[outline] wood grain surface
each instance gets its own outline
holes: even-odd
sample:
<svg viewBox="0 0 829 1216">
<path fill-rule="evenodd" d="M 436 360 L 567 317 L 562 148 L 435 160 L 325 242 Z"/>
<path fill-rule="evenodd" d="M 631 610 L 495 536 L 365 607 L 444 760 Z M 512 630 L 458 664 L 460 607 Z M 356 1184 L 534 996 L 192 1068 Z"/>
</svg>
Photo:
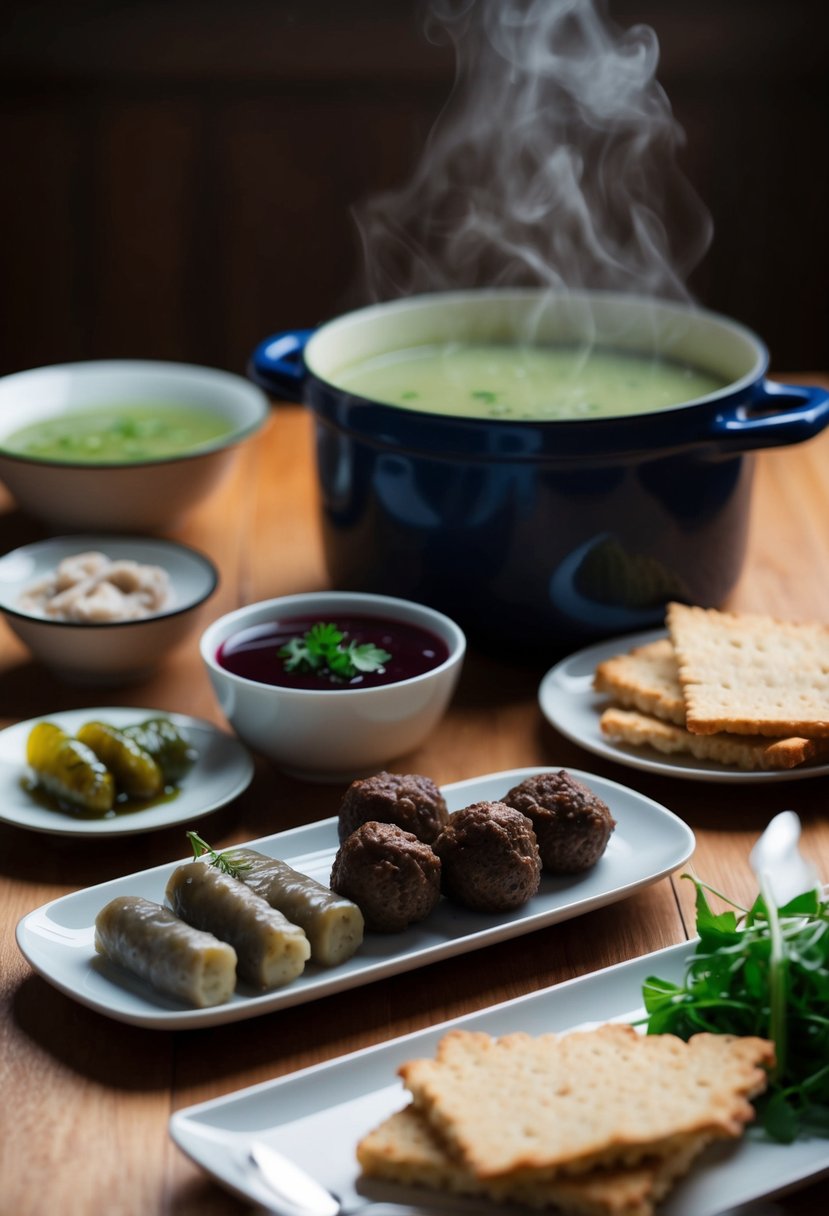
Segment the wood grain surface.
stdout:
<svg viewBox="0 0 829 1216">
<path fill-rule="evenodd" d="M 167 1136 L 172 1111 L 683 940 L 693 932 L 692 885 L 675 878 L 663 880 L 620 904 L 540 932 L 347 993 L 235 1025 L 188 1032 L 157 1032 L 123 1025 L 81 1007 L 33 974 L 17 949 L 13 932 L 20 917 L 54 897 L 184 855 L 180 827 L 126 838 L 70 839 L 0 826 L 0 1094 L 0 1213 L 17 1216 L 235 1216 L 246 1208 L 191 1165 Z M 693 867 L 714 886 L 749 901 L 755 890 L 747 860 L 750 847 L 772 814 L 791 808 L 803 819 L 803 849 L 829 879 L 829 822 L 826 778 L 762 786 L 706 785 L 637 772 L 591 756 L 547 726 L 537 707 L 537 687 L 543 671 L 471 653 L 447 720 L 421 749 L 393 766 L 446 782 L 524 765 L 576 766 L 627 784 L 678 812 L 697 834 Z M 211 555 L 221 570 L 221 587 L 205 609 L 203 623 L 244 602 L 328 585 L 317 532 L 310 421 L 297 407 L 277 407 L 262 434 L 242 448 L 230 478 L 175 534 Z M 829 620 L 829 433 L 806 444 L 758 456 L 748 564 L 730 604 L 797 619 Z M 235 803 L 209 818 L 209 839 L 221 847 L 335 814 L 342 787 L 299 783 L 258 761 L 253 784 Z M 101 691 L 66 687 L 37 666 L 4 624 L 0 630 L 0 727 L 49 711 L 101 704 Z M 143 684 L 107 691 L 104 702 L 197 714 L 225 727 L 197 653 L 197 632 Z M 828 1210 L 829 1184 L 822 1182 L 752 1211 L 805 1215 Z M 0 502 L 0 551 L 43 534 L 3 498 Z"/>
</svg>

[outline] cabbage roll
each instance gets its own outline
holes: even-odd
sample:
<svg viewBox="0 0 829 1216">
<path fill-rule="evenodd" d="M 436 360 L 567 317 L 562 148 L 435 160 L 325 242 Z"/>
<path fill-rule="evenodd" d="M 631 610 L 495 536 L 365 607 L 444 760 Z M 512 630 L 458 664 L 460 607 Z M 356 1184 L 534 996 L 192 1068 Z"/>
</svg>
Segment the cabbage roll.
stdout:
<svg viewBox="0 0 829 1216">
<path fill-rule="evenodd" d="M 137 896 L 120 896 L 112 900 L 98 914 L 95 924 L 95 947 L 98 952 L 147 981 L 152 987 L 197 1007 L 206 1007 L 225 1003 L 233 993 L 236 981 L 236 954 L 231 946 L 207 932 L 200 931 L 187 924 L 161 905 Z"/>
<path fill-rule="evenodd" d="M 166 899 L 175 913 L 194 927 L 210 933 L 232 945 L 237 955 L 238 975 L 257 988 L 267 990 L 286 984 L 301 974 L 310 955 L 310 945 L 304 932 L 242 882 L 201 860 L 180 865 L 172 874 L 166 888 Z"/>
<path fill-rule="evenodd" d="M 362 943 L 364 931 L 364 917 L 356 904 L 310 877 L 295 870 L 282 860 L 271 858 L 252 849 L 234 848 L 227 853 L 234 865 L 239 864 L 239 876 L 246 885 L 306 932 L 311 948 L 311 958 L 322 965 L 335 965 L 343 962 L 353 955 Z"/>
</svg>

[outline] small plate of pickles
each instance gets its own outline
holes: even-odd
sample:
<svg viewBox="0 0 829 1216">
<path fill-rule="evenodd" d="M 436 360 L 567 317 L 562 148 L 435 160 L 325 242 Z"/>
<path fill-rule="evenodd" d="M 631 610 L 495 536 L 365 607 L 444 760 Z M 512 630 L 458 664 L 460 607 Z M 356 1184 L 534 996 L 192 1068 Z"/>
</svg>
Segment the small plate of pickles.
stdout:
<svg viewBox="0 0 829 1216">
<path fill-rule="evenodd" d="M 128 835 L 167 827 L 202 817 L 224 806 L 247 788 L 255 771 L 250 753 L 236 738 L 199 718 L 152 709 L 106 707 L 56 712 L 24 721 L 0 731 L 0 821 L 37 831 L 62 835 Z"/>
</svg>

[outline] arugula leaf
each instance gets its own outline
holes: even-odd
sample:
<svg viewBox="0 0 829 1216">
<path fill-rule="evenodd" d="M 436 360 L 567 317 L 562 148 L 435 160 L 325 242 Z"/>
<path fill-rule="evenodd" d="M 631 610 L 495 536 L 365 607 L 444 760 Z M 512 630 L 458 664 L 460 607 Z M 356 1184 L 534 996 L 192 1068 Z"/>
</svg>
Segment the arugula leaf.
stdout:
<svg viewBox="0 0 829 1216">
<path fill-rule="evenodd" d="M 786 1094 L 778 1091 L 766 1104 L 764 1115 L 764 1126 L 771 1137 L 783 1143 L 791 1143 L 797 1138 L 799 1120 L 795 1109 Z"/>
<path fill-rule="evenodd" d="M 778 1061 L 767 1091 L 757 1103 L 762 1125 L 769 1136 L 786 1143 L 805 1132 L 829 1137 L 829 899 L 817 891 L 806 892 L 778 909 L 760 893 L 750 909 L 742 909 L 689 875 L 683 875 L 695 883 L 698 941 L 680 984 L 649 976 L 643 988 L 647 1033 L 672 1033 L 686 1039 L 701 1031 L 763 1036 L 774 1041 Z M 705 892 L 709 891 L 732 905 L 729 910 L 715 914 Z"/>
<path fill-rule="evenodd" d="M 347 642 L 345 633 L 332 623 L 317 622 L 304 635 L 292 638 L 279 649 L 278 656 L 282 658 L 286 671 L 314 672 L 335 682 L 342 682 L 352 679 L 360 673 L 384 672 L 384 664 L 393 657 L 389 652 L 371 643 Z"/>
<path fill-rule="evenodd" d="M 729 911 L 715 914 L 711 908 L 705 893 L 706 889 L 703 883 L 697 882 L 696 907 L 697 931 L 702 938 L 708 937 L 717 938 L 734 934 L 737 929 L 737 916 L 735 912 Z"/>
</svg>

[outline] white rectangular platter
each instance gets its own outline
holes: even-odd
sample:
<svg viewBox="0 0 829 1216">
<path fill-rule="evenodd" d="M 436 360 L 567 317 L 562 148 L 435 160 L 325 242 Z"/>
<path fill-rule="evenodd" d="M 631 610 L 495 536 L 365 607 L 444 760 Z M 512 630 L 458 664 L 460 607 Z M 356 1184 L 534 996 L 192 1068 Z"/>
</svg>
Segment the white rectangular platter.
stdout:
<svg viewBox="0 0 829 1216">
<path fill-rule="evenodd" d="M 539 892 L 524 907 L 508 914 L 487 915 L 468 911 L 442 900 L 428 919 L 399 935 L 368 934 L 356 955 L 335 969 L 309 964 L 301 976 L 287 986 L 262 995 L 240 987 L 228 1003 L 207 1009 L 189 1009 L 97 955 L 94 949 L 94 919 L 107 902 L 119 895 L 137 895 L 163 903 L 166 883 L 178 861 L 66 895 L 26 915 L 17 926 L 17 944 L 33 968 L 51 984 L 81 1003 L 119 1021 L 168 1030 L 230 1023 L 322 997 L 548 926 L 620 899 L 674 871 L 691 856 L 695 843 L 692 831 L 674 813 L 625 786 L 579 770 L 567 770 L 605 800 L 618 823 L 603 858 L 587 873 L 566 878 L 543 877 Z M 337 820 L 333 818 L 252 841 L 251 846 L 326 884 L 338 846 Z M 525 778 L 548 769 L 528 768 L 491 774 L 442 787 L 450 812 L 479 801 L 497 799 Z"/>
<path fill-rule="evenodd" d="M 641 987 L 649 975 L 679 981 L 694 944 L 684 943 L 515 1000 L 214 1100 L 175 1112 L 170 1121 L 170 1135 L 183 1151 L 224 1186 L 248 1200 L 280 1208 L 248 1157 L 253 1139 L 264 1140 L 339 1196 L 346 1212 L 366 1208 L 367 1216 L 393 1216 L 387 1204 L 394 1203 L 396 1216 L 435 1214 L 448 1211 L 502 1216 L 527 1210 L 444 1196 L 431 1191 L 360 1180 L 355 1151 L 359 1138 L 408 1100 L 395 1071 L 404 1061 L 433 1054 L 440 1037 L 452 1026 L 498 1035 L 519 1031 L 530 1033 L 561 1032 L 606 1021 L 637 1021 L 643 1014 Z M 716 1216 L 756 1199 L 786 1190 L 829 1172 L 829 1139 L 804 1139 L 786 1146 L 770 1142 L 754 1128 L 738 1144 L 709 1148 L 660 1209 L 660 1216 Z"/>
</svg>

